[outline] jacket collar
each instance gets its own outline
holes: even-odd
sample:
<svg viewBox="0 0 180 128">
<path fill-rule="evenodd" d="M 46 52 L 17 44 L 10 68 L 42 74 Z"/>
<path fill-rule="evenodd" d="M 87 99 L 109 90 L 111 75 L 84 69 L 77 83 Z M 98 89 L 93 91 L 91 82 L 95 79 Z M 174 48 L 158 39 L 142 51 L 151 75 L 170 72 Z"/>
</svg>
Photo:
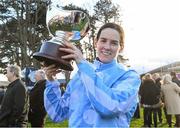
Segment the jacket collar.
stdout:
<svg viewBox="0 0 180 128">
<path fill-rule="evenodd" d="M 103 63 L 97 58 L 96 60 L 95 58 L 94 64 L 96 68 L 97 69 L 98 69 L 102 70 L 107 68 L 108 67 L 112 67 L 110 66 L 116 65 L 117 62 L 114 58 L 111 62 L 107 63 Z"/>
<path fill-rule="evenodd" d="M 10 83 L 9 86 L 10 87 L 14 85 L 14 84 L 20 80 L 18 77 L 17 79 Z"/>
</svg>

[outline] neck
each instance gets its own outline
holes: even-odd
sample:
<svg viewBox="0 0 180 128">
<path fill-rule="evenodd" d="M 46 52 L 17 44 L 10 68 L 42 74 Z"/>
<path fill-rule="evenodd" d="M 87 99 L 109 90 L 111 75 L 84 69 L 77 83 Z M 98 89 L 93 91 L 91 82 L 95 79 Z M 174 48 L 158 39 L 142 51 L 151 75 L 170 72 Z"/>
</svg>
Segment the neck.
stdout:
<svg viewBox="0 0 180 128">
<path fill-rule="evenodd" d="M 17 77 L 12 77 L 14 78 L 10 79 L 10 82 L 12 82 L 18 79 Z"/>
</svg>

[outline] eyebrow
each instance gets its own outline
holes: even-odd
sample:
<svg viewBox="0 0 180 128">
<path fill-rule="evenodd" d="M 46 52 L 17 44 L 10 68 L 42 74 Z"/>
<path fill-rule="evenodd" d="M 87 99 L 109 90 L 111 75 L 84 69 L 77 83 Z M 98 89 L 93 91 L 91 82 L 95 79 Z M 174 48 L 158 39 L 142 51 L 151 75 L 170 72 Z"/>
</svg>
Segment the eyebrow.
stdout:
<svg viewBox="0 0 180 128">
<path fill-rule="evenodd" d="M 117 40 L 115 40 L 109 39 L 113 42 L 120 42 Z M 102 39 L 106 40 L 108 39 L 104 37 L 100 37 L 100 39 Z"/>
</svg>

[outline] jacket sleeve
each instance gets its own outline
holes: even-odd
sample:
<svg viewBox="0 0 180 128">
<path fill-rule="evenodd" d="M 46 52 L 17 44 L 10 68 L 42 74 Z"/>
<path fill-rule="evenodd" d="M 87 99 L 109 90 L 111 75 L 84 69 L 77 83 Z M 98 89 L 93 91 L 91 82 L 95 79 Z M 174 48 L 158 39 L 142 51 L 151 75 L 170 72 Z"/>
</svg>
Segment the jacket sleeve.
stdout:
<svg viewBox="0 0 180 128">
<path fill-rule="evenodd" d="M 67 90 L 63 95 L 62 97 L 61 95 L 61 91 L 59 85 L 60 85 L 58 81 L 47 81 L 46 84 L 46 88 L 44 92 L 44 105 L 47 112 L 51 119 L 55 122 L 60 122 L 68 118 L 69 104 L 69 94 Z"/>
<path fill-rule="evenodd" d="M 117 73 L 111 73 L 116 71 L 112 71 L 109 75 L 111 81 L 114 79 L 116 79 L 114 83 L 112 84 L 114 85 L 111 89 L 110 85 L 106 85 L 101 77 L 95 71 L 86 61 L 82 61 L 82 62 L 78 64 L 79 71 L 78 71 L 81 78 L 86 89 L 86 92 L 92 105 L 94 108 L 101 116 L 106 117 L 110 117 L 119 115 L 119 113 L 126 113 L 131 112 L 135 105 L 137 105 L 137 101 L 138 91 L 140 84 L 140 80 L 139 75 L 137 75 L 135 71 L 129 70 L 125 72 L 122 76 L 117 77 L 117 75 Z M 112 75 L 115 74 L 116 76 Z"/>
<path fill-rule="evenodd" d="M 174 84 L 174 88 L 177 93 L 180 93 L 180 88 L 176 83 L 172 83 Z"/>
<path fill-rule="evenodd" d="M 11 113 L 11 117 L 9 119 L 9 123 L 10 125 L 14 125 L 18 123 L 17 122 L 21 116 L 21 115 L 23 112 L 25 106 L 27 95 L 25 87 L 23 85 L 19 85 L 15 87 L 14 92 L 14 101 L 13 108 Z M 19 82 L 18 84 L 20 84 Z"/>
</svg>

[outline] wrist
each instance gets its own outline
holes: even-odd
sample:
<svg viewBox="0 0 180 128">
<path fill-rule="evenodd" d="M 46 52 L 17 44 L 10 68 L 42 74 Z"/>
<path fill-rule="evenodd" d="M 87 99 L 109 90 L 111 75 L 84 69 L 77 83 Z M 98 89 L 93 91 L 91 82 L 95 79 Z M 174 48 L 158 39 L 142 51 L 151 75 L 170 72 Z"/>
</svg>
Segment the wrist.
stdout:
<svg viewBox="0 0 180 128">
<path fill-rule="evenodd" d="M 86 60 L 83 58 L 79 59 L 77 59 L 76 62 L 76 64 L 79 64 L 83 62 L 84 61 Z"/>
<path fill-rule="evenodd" d="M 59 86 L 59 84 L 60 84 L 58 80 L 55 80 L 51 81 L 47 80 L 46 83 L 46 87 L 54 85 L 52 86 L 56 87 L 54 86 Z"/>
<path fill-rule="evenodd" d="M 56 79 L 56 77 L 52 75 L 46 75 L 47 80 L 50 81 L 55 81 Z"/>
</svg>

